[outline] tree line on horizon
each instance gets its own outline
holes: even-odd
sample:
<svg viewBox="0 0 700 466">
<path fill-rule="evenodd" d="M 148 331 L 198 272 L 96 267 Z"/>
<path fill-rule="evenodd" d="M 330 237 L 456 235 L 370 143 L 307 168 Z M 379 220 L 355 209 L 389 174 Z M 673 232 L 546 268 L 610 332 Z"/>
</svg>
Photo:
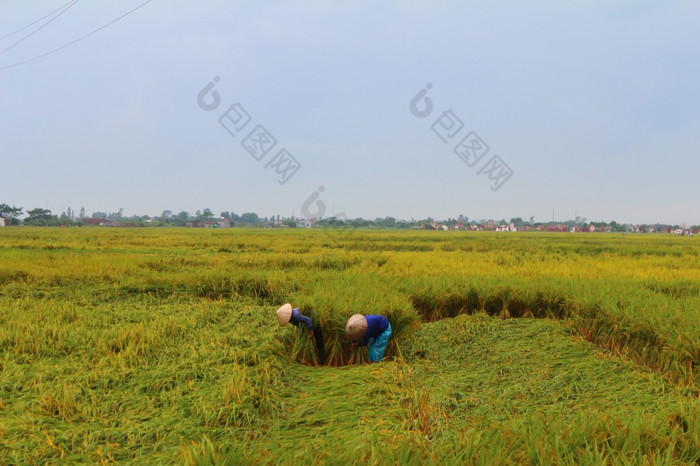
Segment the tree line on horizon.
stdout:
<svg viewBox="0 0 700 466">
<path fill-rule="evenodd" d="M 208 208 L 198 210 L 193 214 L 183 210 L 177 214 L 170 210 L 164 210 L 160 216 L 136 215 L 125 217 L 121 208 L 116 212 L 94 212 L 87 217 L 84 207 L 77 213 L 70 208 L 58 215 L 53 214 L 49 209 L 38 208 L 27 210 L 24 218 L 20 218 L 25 213 L 23 208 L 0 203 L 0 217 L 4 218 L 6 225 L 53 226 L 82 226 L 84 218 L 103 219 L 107 222 L 124 226 L 191 226 L 196 224 L 215 223 L 225 219 L 231 226 L 248 227 L 263 227 L 276 226 L 297 227 L 299 219 L 274 215 L 267 217 L 260 217 L 257 213 L 247 212 L 239 215 L 229 211 L 221 212 L 218 217 Z M 346 219 L 331 217 L 315 220 L 315 224 L 320 227 L 334 227 L 404 229 L 424 228 L 430 229 L 444 226 L 448 228 L 477 226 L 485 228 L 488 224 L 499 225 L 512 225 L 517 228 L 559 225 L 564 225 L 570 228 L 594 225 L 598 231 L 606 229 L 617 232 L 624 232 L 637 229 L 641 231 L 677 229 L 682 226 L 661 223 L 636 225 L 619 223 L 615 221 L 605 222 L 593 222 L 581 217 L 564 221 L 536 222 L 532 216 L 527 221 L 520 217 L 512 217 L 509 221 L 490 219 L 471 220 L 462 214 L 457 217 L 438 221 L 433 218 L 402 220 L 391 217 L 378 217 L 373 220 L 360 218 Z M 699 225 L 688 227 L 695 230 L 700 229 Z"/>
</svg>

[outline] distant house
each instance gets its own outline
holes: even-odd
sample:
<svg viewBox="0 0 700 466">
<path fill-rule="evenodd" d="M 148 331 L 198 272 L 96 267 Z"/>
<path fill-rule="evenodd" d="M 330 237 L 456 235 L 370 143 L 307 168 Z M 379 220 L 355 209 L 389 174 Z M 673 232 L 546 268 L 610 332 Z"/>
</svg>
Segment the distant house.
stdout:
<svg viewBox="0 0 700 466">
<path fill-rule="evenodd" d="M 315 227 L 315 223 L 314 220 L 299 220 L 297 224 L 297 227 L 300 228 L 313 228 Z"/>
<path fill-rule="evenodd" d="M 82 218 L 81 220 L 83 225 L 86 226 L 102 226 L 105 224 L 106 220 L 105 218 Z"/>
<path fill-rule="evenodd" d="M 0 227 L 2 227 L 6 226 L 6 219 L 4 217 L 0 217 Z M 8 221 L 7 223 L 9 223 Z"/>
<path fill-rule="evenodd" d="M 518 228 L 516 228 L 515 224 L 511 222 L 509 225 L 504 224 L 500 224 L 497 228 L 496 226 L 496 231 L 503 232 L 514 232 L 518 231 Z"/>
<path fill-rule="evenodd" d="M 231 222 L 230 220 L 225 218 L 221 218 L 218 222 L 218 227 L 221 228 L 230 228 L 231 226 Z"/>
</svg>

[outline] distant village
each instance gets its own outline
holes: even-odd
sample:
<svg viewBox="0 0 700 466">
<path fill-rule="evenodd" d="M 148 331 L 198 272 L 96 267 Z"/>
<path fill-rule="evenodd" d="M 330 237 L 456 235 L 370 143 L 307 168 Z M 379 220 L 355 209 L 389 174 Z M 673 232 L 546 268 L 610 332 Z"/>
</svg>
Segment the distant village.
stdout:
<svg viewBox="0 0 700 466">
<path fill-rule="evenodd" d="M 373 220 L 358 218 L 352 219 L 332 217 L 313 219 L 275 216 L 261 217 L 254 213 L 245 213 L 238 215 L 232 212 L 222 212 L 217 216 L 209 209 L 204 209 L 193 214 L 183 211 L 176 214 L 168 210 L 162 212 L 160 216 L 124 216 L 122 209 L 114 213 L 94 212 L 88 216 L 83 208 L 78 213 L 69 208 L 57 216 L 47 209 L 34 209 L 24 212 L 23 208 L 0 204 L 0 227 L 25 225 L 34 226 L 95 227 L 178 227 L 201 228 L 339 228 L 394 229 L 456 231 L 485 231 L 508 232 L 536 231 L 582 233 L 660 233 L 693 236 L 700 232 L 700 226 L 658 224 L 621 224 L 615 221 L 605 222 L 592 222 L 580 217 L 562 222 L 536 222 L 532 216 L 527 220 L 517 217 L 508 221 L 487 219 L 471 220 L 464 215 L 440 221 L 430 218 L 419 220 L 402 220 L 391 217 L 377 218 Z"/>
</svg>

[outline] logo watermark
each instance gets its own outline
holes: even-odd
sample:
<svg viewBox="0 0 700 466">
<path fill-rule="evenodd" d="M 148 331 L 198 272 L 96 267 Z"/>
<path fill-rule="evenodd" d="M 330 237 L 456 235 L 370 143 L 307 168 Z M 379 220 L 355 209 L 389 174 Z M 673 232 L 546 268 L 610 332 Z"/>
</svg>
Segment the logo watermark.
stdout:
<svg viewBox="0 0 700 466">
<path fill-rule="evenodd" d="M 327 220 L 323 225 L 323 231 L 331 236 L 334 240 L 347 239 L 356 229 L 356 227 L 343 211 L 332 215 L 330 218 L 326 216 Z M 301 212 L 304 217 L 314 221 L 319 221 L 325 217 L 327 206 L 321 198 L 321 193 L 325 192 L 325 186 L 321 185 L 318 189 L 311 194 L 304 202 L 301 208 Z"/>
<path fill-rule="evenodd" d="M 252 124 L 253 118 L 240 102 L 235 102 L 227 107 L 219 117 L 218 122 L 231 137 L 239 139 L 242 147 L 256 160 L 260 162 L 266 161 L 263 169 L 272 169 L 274 174 L 279 177 L 277 182 L 283 186 L 295 175 L 300 171 L 302 164 L 285 148 L 277 148 L 278 140 L 261 124 Z M 305 226 L 313 226 L 325 218 L 329 220 L 322 225 L 326 233 L 338 232 L 352 233 L 356 226 L 349 228 L 345 226 L 350 220 L 343 211 L 330 218 L 326 217 L 326 204 L 319 198 L 326 188 L 322 185 L 301 204 L 301 216 Z M 197 96 L 197 103 L 200 109 L 206 112 L 211 112 L 217 110 L 221 107 L 222 99 L 220 93 L 215 89 L 221 78 L 217 76 L 200 90 Z M 341 237 L 336 234 L 335 238 Z"/>
<path fill-rule="evenodd" d="M 241 138 L 241 145 L 256 161 L 263 161 L 268 154 L 272 153 L 277 145 L 277 139 L 261 124 L 256 124 L 252 130 L 246 130 L 253 119 L 240 102 L 236 102 L 229 106 L 218 119 L 219 123 L 231 137 Z M 284 186 L 301 168 L 301 163 L 285 148 L 279 148 L 263 167 L 267 169 L 272 169 L 275 176 L 279 176 L 278 183 Z M 201 109 L 208 112 L 216 110 L 221 106 L 221 97 L 215 86 L 220 81 L 220 77 L 216 77 L 198 93 L 197 102 Z"/>
<path fill-rule="evenodd" d="M 473 168 L 480 164 L 490 149 L 489 145 L 474 131 L 469 131 L 460 139 L 460 134 L 464 128 L 464 124 L 451 108 L 442 112 L 430 126 L 431 130 L 446 144 L 454 144 L 453 151 L 468 167 Z M 477 176 L 485 175 L 491 184 L 491 189 L 496 192 L 511 178 L 514 172 L 499 155 L 493 155 L 477 172 Z M 425 118 L 431 115 L 434 109 L 433 101 L 427 94 L 433 87 L 431 83 L 427 83 L 410 101 L 409 108 L 412 114 L 418 118 Z"/>
</svg>

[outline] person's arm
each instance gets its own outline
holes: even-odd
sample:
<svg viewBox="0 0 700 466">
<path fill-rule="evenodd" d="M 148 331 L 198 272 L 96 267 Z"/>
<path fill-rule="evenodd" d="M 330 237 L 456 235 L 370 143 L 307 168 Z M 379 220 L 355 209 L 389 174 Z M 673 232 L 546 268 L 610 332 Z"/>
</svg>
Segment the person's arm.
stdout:
<svg viewBox="0 0 700 466">
<path fill-rule="evenodd" d="M 358 346 L 364 346 L 368 345 L 371 335 L 374 334 L 376 335 L 376 324 L 377 326 L 376 317 L 378 316 L 372 315 L 365 316 L 367 323 L 367 328 L 363 337 L 358 343 Z"/>
<path fill-rule="evenodd" d="M 296 308 L 292 310 L 292 320 L 296 320 L 297 323 L 303 323 L 306 325 L 310 332 L 313 332 L 313 323 L 312 319 L 302 314 L 301 313 L 298 308 Z"/>
</svg>

